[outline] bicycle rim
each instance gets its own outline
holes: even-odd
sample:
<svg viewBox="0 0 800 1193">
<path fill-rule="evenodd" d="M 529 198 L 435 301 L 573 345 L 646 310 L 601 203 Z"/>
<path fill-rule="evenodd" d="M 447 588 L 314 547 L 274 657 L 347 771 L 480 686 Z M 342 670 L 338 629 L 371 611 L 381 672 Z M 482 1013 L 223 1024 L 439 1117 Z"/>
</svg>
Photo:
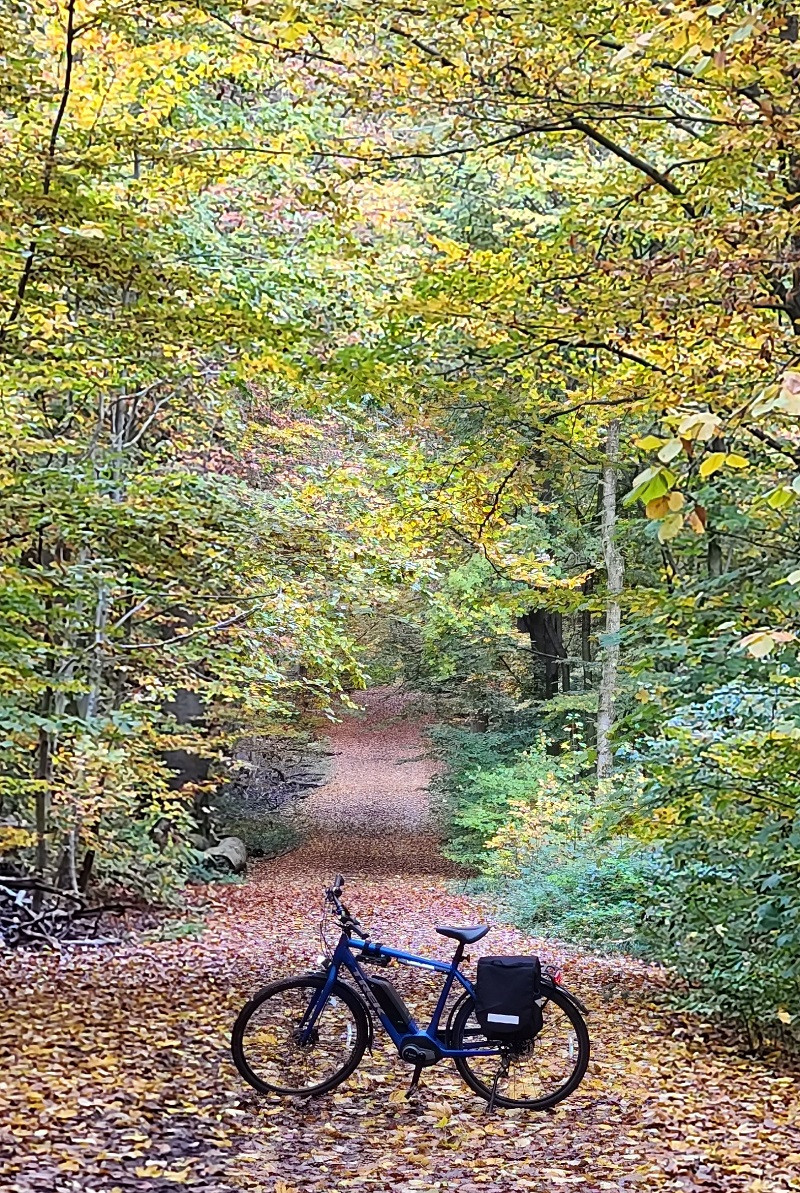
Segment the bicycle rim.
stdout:
<svg viewBox="0 0 800 1193">
<path fill-rule="evenodd" d="M 456 1058 L 456 1066 L 467 1084 L 482 1097 L 490 1099 L 496 1075 L 497 1083 L 494 1099 L 496 1105 L 534 1109 L 545 1109 L 556 1104 L 575 1090 L 584 1076 L 589 1061 L 589 1039 L 586 1025 L 574 1004 L 557 989 L 549 990 L 542 1006 L 543 1028 L 533 1040 L 516 1047 L 511 1044 L 508 1054 L 508 1072 L 503 1074 L 499 1055 Z M 474 1014 L 474 1004 L 471 999 L 465 1002 L 453 1025 L 453 1046 L 459 1048 L 490 1046 Z"/>
<path fill-rule="evenodd" d="M 290 1095 L 315 1095 L 332 1089 L 352 1073 L 362 1058 L 368 1038 L 367 1015 L 357 996 L 338 981 L 306 1041 L 302 1039 L 301 1031 L 311 1003 L 325 983 L 323 977 L 310 976 L 276 982 L 267 987 L 244 1007 L 235 1024 L 232 1039 L 233 1059 L 241 1075 L 258 1091 Z"/>
</svg>

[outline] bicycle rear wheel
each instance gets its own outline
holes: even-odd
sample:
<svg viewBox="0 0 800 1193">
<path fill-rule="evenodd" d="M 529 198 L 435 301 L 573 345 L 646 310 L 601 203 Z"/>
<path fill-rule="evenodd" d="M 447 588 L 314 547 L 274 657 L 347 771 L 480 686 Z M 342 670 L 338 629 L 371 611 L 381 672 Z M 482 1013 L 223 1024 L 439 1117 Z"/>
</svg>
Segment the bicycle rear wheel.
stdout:
<svg viewBox="0 0 800 1193">
<path fill-rule="evenodd" d="M 556 987 L 550 987 L 542 994 L 545 1000 L 541 1005 L 544 1023 L 541 1030 L 531 1041 L 503 1044 L 503 1054 L 454 1058 L 463 1080 L 480 1096 L 490 1100 L 496 1076 L 495 1105 L 537 1110 L 551 1107 L 574 1092 L 586 1072 L 590 1050 L 588 1031 L 580 1012 L 570 999 Z M 460 1049 L 498 1046 L 496 1040 L 488 1041 L 476 1017 L 474 1000 L 467 996 L 453 1021 L 450 1046 Z M 507 1061 L 507 1073 L 503 1073 L 503 1060 Z"/>
<path fill-rule="evenodd" d="M 273 982 L 260 991 L 240 1012 L 233 1029 L 231 1046 L 233 1059 L 240 1074 L 259 1092 L 298 1096 L 320 1095 L 336 1087 L 352 1073 L 362 1059 L 369 1037 L 368 1015 L 360 999 L 350 988 L 337 981 L 307 1040 L 301 1043 L 301 1029 L 312 1002 L 324 985 L 324 975 L 309 975 Z"/>
</svg>

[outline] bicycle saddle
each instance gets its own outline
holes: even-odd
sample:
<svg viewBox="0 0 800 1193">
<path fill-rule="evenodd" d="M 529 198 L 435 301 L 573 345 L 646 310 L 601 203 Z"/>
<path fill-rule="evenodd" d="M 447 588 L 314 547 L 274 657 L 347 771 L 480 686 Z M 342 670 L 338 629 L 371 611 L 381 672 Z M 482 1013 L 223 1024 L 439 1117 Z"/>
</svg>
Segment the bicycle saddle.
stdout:
<svg viewBox="0 0 800 1193">
<path fill-rule="evenodd" d="M 435 930 L 442 935 L 456 940 L 464 944 L 471 944 L 483 938 L 490 930 L 489 926 L 485 925 L 477 925 L 479 926 L 467 927 L 437 926 Z"/>
</svg>

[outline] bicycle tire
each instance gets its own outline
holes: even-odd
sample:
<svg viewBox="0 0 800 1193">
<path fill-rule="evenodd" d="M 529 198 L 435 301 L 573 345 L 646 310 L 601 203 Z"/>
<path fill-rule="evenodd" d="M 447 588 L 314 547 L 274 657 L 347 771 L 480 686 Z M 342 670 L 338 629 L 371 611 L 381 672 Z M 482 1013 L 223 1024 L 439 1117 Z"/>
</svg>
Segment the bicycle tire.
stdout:
<svg viewBox="0 0 800 1193">
<path fill-rule="evenodd" d="M 568 1080 L 554 1092 L 541 1098 L 531 1099 L 516 1099 L 507 1097 L 498 1092 L 494 1096 L 494 1105 L 510 1108 L 524 1108 L 534 1110 L 545 1110 L 555 1105 L 574 1092 L 584 1077 L 590 1057 L 590 1044 L 587 1026 L 578 1008 L 565 993 L 554 986 L 546 990 L 546 997 L 563 1011 L 573 1027 L 578 1043 L 578 1056 L 573 1070 Z M 464 1047 L 464 1031 L 467 1023 L 474 1012 L 474 999 L 467 993 L 459 1007 L 455 1008 L 450 1036 L 450 1046 L 459 1049 Z M 478 1095 L 488 1101 L 492 1098 L 492 1087 L 487 1084 L 469 1067 L 469 1057 L 455 1057 L 454 1062 L 463 1080 Z"/>
<path fill-rule="evenodd" d="M 231 1044 L 232 1058 L 239 1073 L 253 1088 L 262 1093 L 286 1096 L 319 1096 L 337 1087 L 351 1075 L 362 1059 L 370 1037 L 368 1012 L 359 996 L 341 981 L 336 981 L 331 991 L 331 996 L 340 999 L 352 1012 L 356 1027 L 356 1036 L 350 1056 L 343 1066 L 329 1078 L 313 1085 L 293 1088 L 276 1084 L 265 1080 L 256 1073 L 248 1062 L 246 1054 L 246 1030 L 253 1016 L 272 996 L 293 988 L 321 989 L 326 980 L 324 976 L 311 974 L 300 977 L 277 980 L 264 987 L 244 1006 L 237 1017 L 232 1031 Z"/>
</svg>

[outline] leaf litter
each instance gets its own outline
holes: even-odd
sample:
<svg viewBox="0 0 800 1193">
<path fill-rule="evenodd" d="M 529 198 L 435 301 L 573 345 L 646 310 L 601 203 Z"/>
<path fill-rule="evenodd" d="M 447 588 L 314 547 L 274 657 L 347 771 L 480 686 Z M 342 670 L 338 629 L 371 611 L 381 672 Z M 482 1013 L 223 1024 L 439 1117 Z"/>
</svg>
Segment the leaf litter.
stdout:
<svg viewBox="0 0 800 1193">
<path fill-rule="evenodd" d="M 403 1193 L 455 1188 L 461 1193 L 508 1193 L 512 1190 L 697 1190 L 754 1193 L 800 1190 L 800 1084 L 795 1070 L 744 1054 L 716 1028 L 663 1009 L 667 974 L 628 957 L 599 957 L 525 935 L 495 920 L 491 906 L 461 892 L 454 868 L 438 853 L 424 790 L 432 769 L 424 756 L 423 723 L 397 694 L 373 693 L 364 716 L 333 727 L 330 736 L 337 758 L 331 781 L 310 800 L 310 839 L 301 851 L 253 866 L 246 885 L 207 889 L 208 926 L 199 938 L 134 940 L 113 948 L 8 956 L 3 973 L 3 1012 L 0 1036 L 0 1193 L 167 1193 L 181 1186 L 212 1192 L 315 1193 L 349 1189 Z M 409 1102 L 404 1095 L 412 1072 L 378 1034 L 374 1053 L 341 1088 L 320 1099 L 289 1101 L 261 1097 L 242 1083 L 230 1062 L 227 1038 L 240 1004 L 268 979 L 308 968 L 318 953 L 322 887 L 336 869 L 345 870 L 351 905 L 377 940 L 446 959 L 450 948 L 433 930 L 438 922 L 493 922 L 492 932 L 471 954 L 533 951 L 564 969 L 565 982 L 588 1004 L 593 1053 L 588 1075 L 575 1095 L 547 1114 L 501 1109 L 490 1115 L 446 1062 L 424 1072 L 420 1090 Z M 407 1002 L 424 1016 L 435 998 L 436 985 L 417 970 L 389 970 Z"/>
</svg>

